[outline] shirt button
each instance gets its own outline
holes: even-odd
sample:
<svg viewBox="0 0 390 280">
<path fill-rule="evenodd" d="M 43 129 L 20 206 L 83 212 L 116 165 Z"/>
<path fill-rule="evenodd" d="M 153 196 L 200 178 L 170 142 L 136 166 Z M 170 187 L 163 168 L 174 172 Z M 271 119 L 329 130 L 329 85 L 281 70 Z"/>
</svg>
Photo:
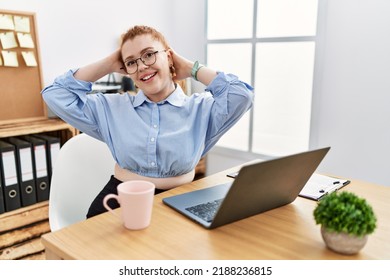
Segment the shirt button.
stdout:
<svg viewBox="0 0 390 280">
<path fill-rule="evenodd" d="M 153 161 L 151 162 L 151 166 L 155 166 L 156 163 Z"/>
<path fill-rule="evenodd" d="M 154 142 L 155 140 L 155 138 L 153 136 L 150 140 L 152 141 L 150 142 Z"/>
<path fill-rule="evenodd" d="M 156 123 L 154 126 L 153 124 L 153 128 L 157 128 L 157 127 Z"/>
</svg>

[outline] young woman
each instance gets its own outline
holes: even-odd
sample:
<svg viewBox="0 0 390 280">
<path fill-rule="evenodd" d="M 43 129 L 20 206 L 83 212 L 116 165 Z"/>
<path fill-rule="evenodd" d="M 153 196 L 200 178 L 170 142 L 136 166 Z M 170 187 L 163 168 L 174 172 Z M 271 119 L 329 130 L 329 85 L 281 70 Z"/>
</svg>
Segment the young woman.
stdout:
<svg viewBox="0 0 390 280">
<path fill-rule="evenodd" d="M 106 143 L 116 161 L 115 172 L 107 184 L 93 201 L 87 214 L 88 218 L 106 211 L 102 203 L 104 196 L 111 192 L 117 194 L 117 185 L 124 181 L 138 179 L 152 181 L 156 186 L 156 193 L 193 181 L 196 164 L 216 143 L 224 133 L 232 127 L 253 104 L 253 88 L 240 80 L 234 75 L 216 71 L 198 63 L 190 61 L 177 54 L 168 44 L 163 35 L 153 28 L 145 26 L 135 26 L 123 35 L 121 48 L 107 57 L 89 65 L 75 70 L 71 70 L 55 79 L 54 83 L 42 91 L 44 100 L 54 113 L 79 130 Z M 124 94 L 89 94 L 93 82 L 114 71 L 130 77 L 139 89 L 136 95 Z M 187 96 L 175 81 L 191 77 L 207 86 L 205 92 Z M 109 200 L 110 206 L 114 208 L 120 207 L 114 200 Z"/>
</svg>

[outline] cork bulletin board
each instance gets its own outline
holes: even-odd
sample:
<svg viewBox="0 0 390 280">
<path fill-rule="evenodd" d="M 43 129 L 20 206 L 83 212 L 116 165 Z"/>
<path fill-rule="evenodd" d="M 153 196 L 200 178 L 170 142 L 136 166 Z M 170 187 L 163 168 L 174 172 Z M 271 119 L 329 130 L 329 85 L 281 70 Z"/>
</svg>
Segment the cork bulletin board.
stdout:
<svg viewBox="0 0 390 280">
<path fill-rule="evenodd" d="M 39 49 L 39 45 L 35 13 L 0 10 L 0 125 L 21 122 L 47 119 L 47 114 L 46 107 L 40 93 L 43 88 L 43 81 Z"/>
</svg>

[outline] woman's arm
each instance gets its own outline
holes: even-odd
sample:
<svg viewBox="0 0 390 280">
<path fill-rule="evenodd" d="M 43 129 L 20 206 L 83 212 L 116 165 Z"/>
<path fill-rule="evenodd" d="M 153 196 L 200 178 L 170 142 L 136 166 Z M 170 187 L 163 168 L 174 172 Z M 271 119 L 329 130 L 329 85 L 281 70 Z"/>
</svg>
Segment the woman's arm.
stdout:
<svg viewBox="0 0 390 280">
<path fill-rule="evenodd" d="M 99 123 L 104 123 L 105 114 L 103 113 L 105 109 L 103 100 L 104 96 L 98 94 L 88 95 L 91 91 L 92 83 L 110 73 L 116 72 L 126 74 L 121 70 L 122 64 L 120 57 L 120 51 L 118 50 L 108 56 L 96 62 L 75 70 L 71 70 L 64 74 L 56 78 L 54 82 L 42 91 L 42 95 L 46 103 L 55 114 L 81 131 L 87 132 L 100 140 L 101 138 L 99 131 Z"/>
<path fill-rule="evenodd" d="M 85 81 L 94 82 L 107 75 L 111 73 L 115 72 L 123 74 L 127 74 L 121 69 L 123 66 L 123 62 L 122 64 L 120 48 L 110 55 L 98 61 L 80 68 L 78 70 L 74 75 L 76 79 Z"/>
<path fill-rule="evenodd" d="M 196 76 L 197 80 L 207 86 L 206 91 L 211 92 L 213 99 L 213 105 L 211 109 L 209 122 L 205 142 L 205 147 L 203 155 L 207 153 L 211 149 L 224 133 L 228 131 L 252 106 L 254 96 L 252 87 L 244 82 L 239 80 L 235 75 L 230 74 L 226 74 L 222 72 L 218 74 L 216 71 L 206 66 L 202 66 L 198 71 Z M 179 55 L 170 48 L 173 59 L 173 65 L 176 71 L 176 79 L 181 80 L 192 76 L 191 74 L 194 63 Z"/>
</svg>

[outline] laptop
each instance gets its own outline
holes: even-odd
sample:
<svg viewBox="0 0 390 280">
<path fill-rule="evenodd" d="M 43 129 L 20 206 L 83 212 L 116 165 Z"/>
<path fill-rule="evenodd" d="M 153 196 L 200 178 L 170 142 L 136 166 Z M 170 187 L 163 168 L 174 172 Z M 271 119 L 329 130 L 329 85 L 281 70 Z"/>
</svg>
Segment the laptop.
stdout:
<svg viewBox="0 0 390 280">
<path fill-rule="evenodd" d="M 304 152 L 248 165 L 242 167 L 237 176 L 233 182 L 216 185 L 203 189 L 189 192 L 164 198 L 163 202 L 177 211 L 198 223 L 208 229 L 212 229 L 221 226 L 291 203 L 295 200 L 306 183 L 317 168 L 331 147 L 318 149 Z"/>
</svg>

